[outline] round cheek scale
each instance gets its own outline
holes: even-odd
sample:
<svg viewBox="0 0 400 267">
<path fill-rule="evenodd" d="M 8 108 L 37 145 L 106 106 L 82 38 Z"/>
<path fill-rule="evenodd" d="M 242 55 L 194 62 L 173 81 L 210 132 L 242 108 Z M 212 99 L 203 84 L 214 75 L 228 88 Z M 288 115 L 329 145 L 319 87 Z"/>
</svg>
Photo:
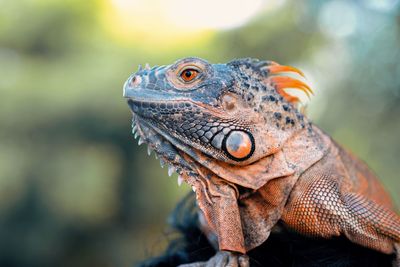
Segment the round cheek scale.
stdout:
<svg viewBox="0 0 400 267">
<path fill-rule="evenodd" d="M 250 134 L 243 131 L 232 131 L 227 137 L 225 141 L 225 148 L 227 153 L 233 158 L 238 160 L 242 160 L 246 159 L 250 157 L 254 150 L 254 143 L 253 139 L 250 135 Z"/>
</svg>

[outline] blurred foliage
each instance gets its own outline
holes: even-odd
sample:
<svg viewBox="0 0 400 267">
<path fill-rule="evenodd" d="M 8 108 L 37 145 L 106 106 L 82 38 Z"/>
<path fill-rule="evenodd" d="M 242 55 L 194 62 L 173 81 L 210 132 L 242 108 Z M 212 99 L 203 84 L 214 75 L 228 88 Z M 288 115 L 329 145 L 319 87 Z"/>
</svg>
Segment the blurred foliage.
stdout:
<svg viewBox="0 0 400 267">
<path fill-rule="evenodd" d="M 155 159 L 146 157 L 145 147 L 137 147 L 130 134 L 130 113 L 121 95 L 121 86 L 139 63 L 168 64 L 180 57 L 193 55 L 203 57 L 213 62 L 224 62 L 236 57 L 254 57 L 273 60 L 303 68 L 315 90 L 316 94 L 308 109 L 310 115 L 318 125 L 368 163 L 378 174 L 399 205 L 400 201 L 399 165 L 400 151 L 400 15 L 398 1 L 287 1 L 272 9 L 266 8 L 241 27 L 227 30 L 207 30 L 181 34 L 179 41 L 174 43 L 173 37 L 158 41 L 132 32 L 118 32 L 120 24 L 111 22 L 119 17 L 109 9 L 110 2 L 103 0 L 78 1 L 32 0 L 0 1 L 0 266 L 128 266 L 160 250 L 168 240 L 168 235 L 163 234 L 167 215 L 177 201 L 189 189 L 176 187 L 176 177 L 168 178 Z M 166 31 L 175 32 L 160 22 L 158 32 Z"/>
</svg>

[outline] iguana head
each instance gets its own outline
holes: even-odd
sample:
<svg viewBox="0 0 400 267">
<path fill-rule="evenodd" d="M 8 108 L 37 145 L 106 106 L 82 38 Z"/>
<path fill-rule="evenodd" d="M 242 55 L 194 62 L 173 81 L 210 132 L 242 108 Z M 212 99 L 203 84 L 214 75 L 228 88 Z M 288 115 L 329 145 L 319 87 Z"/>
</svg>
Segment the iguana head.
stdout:
<svg viewBox="0 0 400 267">
<path fill-rule="evenodd" d="M 297 69 L 272 62 L 252 59 L 238 59 L 225 64 L 211 64 L 199 58 L 184 58 L 170 65 L 141 68 L 128 78 L 124 86 L 124 94 L 133 113 L 133 130 L 138 132 L 141 142 L 146 142 L 158 155 L 162 161 L 166 161 L 179 170 L 193 171 L 193 167 L 187 162 L 189 158 L 195 162 L 201 157 L 203 162 L 215 161 L 234 166 L 241 166 L 251 164 L 278 151 L 287 139 L 305 126 L 305 119 L 294 105 L 299 99 L 285 92 L 284 88 L 298 88 L 308 94 L 312 91 L 302 81 L 286 76 L 280 76 L 284 72 L 292 72 L 302 75 Z"/>
</svg>

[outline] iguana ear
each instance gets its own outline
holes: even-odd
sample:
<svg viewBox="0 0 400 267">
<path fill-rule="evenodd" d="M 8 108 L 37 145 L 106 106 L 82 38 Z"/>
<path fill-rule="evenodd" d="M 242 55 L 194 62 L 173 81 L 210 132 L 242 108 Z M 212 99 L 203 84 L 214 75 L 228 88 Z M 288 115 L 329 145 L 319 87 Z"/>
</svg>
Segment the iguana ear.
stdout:
<svg viewBox="0 0 400 267">
<path fill-rule="evenodd" d="M 301 71 L 296 68 L 289 66 L 284 66 L 274 62 L 270 62 L 270 64 L 262 68 L 266 73 L 266 77 L 264 81 L 267 85 L 274 87 L 281 96 L 285 98 L 289 102 L 294 103 L 294 104 L 299 102 L 299 98 L 285 91 L 285 89 L 291 88 L 292 89 L 297 89 L 302 91 L 309 97 L 313 92 L 311 88 L 306 84 L 302 81 L 289 76 L 282 76 L 281 73 L 295 73 L 303 77 L 305 77 Z"/>
</svg>

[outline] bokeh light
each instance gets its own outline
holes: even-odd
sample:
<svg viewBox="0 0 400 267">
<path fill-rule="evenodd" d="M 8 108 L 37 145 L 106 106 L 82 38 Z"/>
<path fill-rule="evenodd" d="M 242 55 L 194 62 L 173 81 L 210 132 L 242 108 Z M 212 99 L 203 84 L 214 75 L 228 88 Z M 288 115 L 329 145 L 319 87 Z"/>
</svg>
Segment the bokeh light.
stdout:
<svg viewBox="0 0 400 267">
<path fill-rule="evenodd" d="M 319 16 L 319 26 L 321 31 L 325 34 L 331 37 L 339 38 L 346 37 L 354 33 L 357 28 L 357 8 L 353 2 L 347 1 L 338 0 L 326 2 L 322 8 L 321 12 Z"/>
</svg>

